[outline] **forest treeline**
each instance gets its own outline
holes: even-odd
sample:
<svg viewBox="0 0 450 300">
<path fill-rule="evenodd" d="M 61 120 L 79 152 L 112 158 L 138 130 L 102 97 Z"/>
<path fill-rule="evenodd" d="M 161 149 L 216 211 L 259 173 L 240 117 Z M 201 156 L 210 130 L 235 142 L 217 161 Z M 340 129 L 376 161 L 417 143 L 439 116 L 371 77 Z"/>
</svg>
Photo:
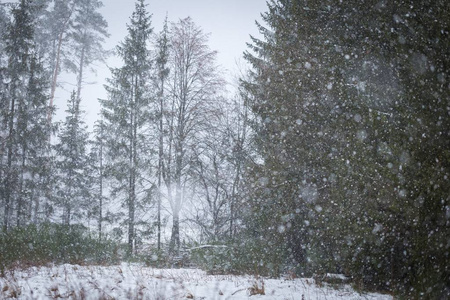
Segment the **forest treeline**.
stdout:
<svg viewBox="0 0 450 300">
<path fill-rule="evenodd" d="M 90 66 L 105 59 L 102 43 L 108 36 L 107 25 L 98 10 L 103 3 L 96 0 L 23 0 L 12 8 L 0 5 L 1 181 L 2 258 L 6 256 L 8 233 L 19 232 L 26 239 L 26 229 L 59 232 L 62 225 L 78 237 L 81 224 L 99 247 L 118 255 L 111 243 L 124 243 L 127 256 L 147 255 L 151 261 L 164 261 L 163 257 L 178 257 L 187 249 L 196 263 L 212 271 L 253 273 L 274 276 L 289 272 L 303 276 L 339 272 L 351 277 L 356 287 L 388 291 L 408 298 L 439 299 L 449 298 L 450 174 L 450 4 L 445 0 L 423 1 L 338 1 L 270 0 L 258 26 L 261 38 L 251 38 L 244 56 L 250 67 L 243 71 L 236 94 L 225 91 L 226 82 L 216 62 L 216 52 L 208 48 L 208 35 L 189 18 L 163 23 L 161 32 L 153 31 L 150 6 L 139 0 L 127 26 L 127 35 L 114 51 L 124 64 L 111 70 L 106 99 L 100 99 L 102 110 L 92 134 L 84 124 L 80 102 L 96 100 L 82 94 L 83 80 Z M 76 74 L 75 88 L 67 102 L 66 121 L 54 123 L 54 97 L 62 71 Z M 63 257 L 53 250 L 53 257 Z"/>
</svg>

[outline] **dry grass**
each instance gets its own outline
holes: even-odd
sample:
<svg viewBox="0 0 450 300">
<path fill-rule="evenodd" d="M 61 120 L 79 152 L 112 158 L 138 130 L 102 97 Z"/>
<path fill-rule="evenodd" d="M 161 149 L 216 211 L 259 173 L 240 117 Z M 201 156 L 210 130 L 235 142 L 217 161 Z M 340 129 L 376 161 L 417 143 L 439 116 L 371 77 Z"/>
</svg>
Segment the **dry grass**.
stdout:
<svg viewBox="0 0 450 300">
<path fill-rule="evenodd" d="M 264 283 L 265 282 L 261 281 L 261 285 L 260 287 L 257 281 L 255 281 L 253 285 L 253 286 L 248 289 L 250 296 L 255 295 L 265 295 L 265 292 Z"/>
</svg>

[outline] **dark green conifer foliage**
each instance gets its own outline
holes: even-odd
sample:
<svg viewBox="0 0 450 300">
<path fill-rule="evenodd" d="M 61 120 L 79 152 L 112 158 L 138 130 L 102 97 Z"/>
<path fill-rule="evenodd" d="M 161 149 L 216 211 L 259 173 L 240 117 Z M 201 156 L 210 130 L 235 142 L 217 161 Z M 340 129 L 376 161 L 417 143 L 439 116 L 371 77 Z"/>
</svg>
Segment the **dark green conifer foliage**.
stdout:
<svg viewBox="0 0 450 300">
<path fill-rule="evenodd" d="M 268 2 L 269 12 L 263 16 L 268 28 L 260 26 L 263 40 L 254 39 L 246 56 L 253 67 L 252 79 L 242 83 L 253 97 L 255 141 L 260 158 L 249 170 L 247 184 L 256 191 L 249 200 L 248 233 L 258 247 L 268 246 L 260 254 L 272 259 L 270 266 L 263 258 L 264 265 L 276 273 L 279 264 L 326 272 L 343 272 L 353 276 L 367 287 L 392 290 L 412 296 L 424 293 L 431 298 L 449 296 L 445 284 L 448 279 L 448 252 L 446 239 L 448 235 L 449 175 L 448 155 L 450 131 L 448 102 L 449 94 L 449 18 L 449 5 L 443 1 L 408 2 L 394 1 L 368 5 L 367 1 L 308 1 L 280 0 Z"/>
<path fill-rule="evenodd" d="M 2 113 L 1 117 L 2 135 L 0 153 L 2 157 L 0 193 L 4 209 L 3 216 L 3 227 L 6 231 L 15 217 L 16 225 L 21 225 L 32 219 L 36 221 L 40 212 L 41 184 L 44 176 L 49 174 L 46 166 L 48 159 L 48 144 L 46 139 L 49 129 L 45 121 L 47 110 L 45 103 L 47 99 L 45 92 L 47 85 L 43 72 L 43 68 L 36 53 L 33 38 L 34 34 L 33 21 L 33 7 L 30 1 L 21 1 L 19 5 L 12 10 L 12 21 L 7 27 L 3 37 L 4 45 L 5 60 L 0 73 L 2 80 L 0 84 Z"/>
<path fill-rule="evenodd" d="M 136 209 L 142 199 L 137 197 L 144 188 L 143 178 L 147 166 L 145 162 L 148 143 L 146 142 L 145 129 L 149 121 L 148 116 L 148 108 L 150 99 L 148 86 L 150 73 L 151 62 L 148 44 L 152 31 L 150 17 L 143 0 L 139 0 L 127 26 L 128 34 L 125 39 L 117 48 L 117 53 L 124 63 L 123 67 L 111 69 L 112 75 L 106 87 L 109 99 L 101 101 L 106 132 L 105 151 L 105 157 L 108 161 L 107 172 L 112 180 L 112 197 L 119 197 L 127 211 L 126 222 L 128 229 L 128 253 L 132 255 L 135 241 Z"/>
<path fill-rule="evenodd" d="M 67 116 L 58 135 L 58 144 L 55 146 L 57 178 L 55 202 L 57 207 L 61 210 L 61 219 L 63 224 L 70 225 L 72 221 L 79 221 L 90 212 L 91 198 L 91 193 L 92 175 L 89 171 L 89 165 L 88 146 L 89 136 L 87 132 L 87 128 L 82 119 L 82 112 L 79 105 L 81 99 L 77 98 L 74 91 L 68 103 Z"/>
</svg>

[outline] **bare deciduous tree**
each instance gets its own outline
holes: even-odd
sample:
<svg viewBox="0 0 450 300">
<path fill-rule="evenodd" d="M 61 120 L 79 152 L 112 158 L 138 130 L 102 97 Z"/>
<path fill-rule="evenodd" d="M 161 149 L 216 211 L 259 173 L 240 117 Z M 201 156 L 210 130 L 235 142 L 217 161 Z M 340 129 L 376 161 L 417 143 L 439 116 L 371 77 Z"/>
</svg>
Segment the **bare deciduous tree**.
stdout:
<svg viewBox="0 0 450 300">
<path fill-rule="evenodd" d="M 172 254 L 178 252 L 180 247 L 180 213 L 184 199 L 184 193 L 189 176 L 189 170 L 195 154 L 196 138 L 201 137 L 210 116 L 216 112 L 215 103 L 217 99 L 217 93 L 223 85 L 223 81 L 215 64 L 217 51 L 211 51 L 207 44 L 208 40 L 208 35 L 195 25 L 191 18 L 186 18 L 174 23 L 171 28 L 170 43 L 172 48 L 169 64 L 171 72 L 168 85 L 168 102 L 166 116 L 166 123 L 168 135 L 165 147 L 165 159 L 163 175 L 168 193 L 168 198 L 172 212 L 173 224 L 169 250 Z"/>
</svg>

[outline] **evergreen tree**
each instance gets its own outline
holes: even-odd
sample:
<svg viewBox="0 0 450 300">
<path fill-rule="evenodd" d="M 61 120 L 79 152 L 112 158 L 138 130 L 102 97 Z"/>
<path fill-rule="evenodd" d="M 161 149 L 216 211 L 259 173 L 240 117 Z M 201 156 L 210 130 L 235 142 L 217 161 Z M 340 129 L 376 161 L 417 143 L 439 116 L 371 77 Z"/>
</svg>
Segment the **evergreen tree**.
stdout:
<svg viewBox="0 0 450 300">
<path fill-rule="evenodd" d="M 46 18 L 43 22 L 45 30 L 44 28 L 42 31 L 43 36 L 38 39 L 44 43 L 44 48 L 50 48 L 47 43 L 51 43 L 51 51 L 47 51 L 48 57 L 48 64 L 51 70 L 51 85 L 49 107 L 53 107 L 56 89 L 58 84 L 58 77 L 63 66 L 62 61 L 63 63 L 65 57 L 69 55 L 66 45 L 74 15 L 76 0 L 65 1 L 61 0 L 55 0 L 51 10 L 47 11 Z M 48 117 L 50 123 L 52 118 L 50 113 Z"/>
<path fill-rule="evenodd" d="M 85 68 L 97 61 L 104 62 L 107 53 L 102 47 L 106 37 L 110 37 L 107 31 L 107 23 L 98 11 L 104 4 L 98 0 L 78 0 L 75 7 L 75 15 L 70 36 L 72 40 L 71 46 L 72 58 L 65 60 L 64 63 L 69 70 L 77 75 L 77 97 L 81 97 L 81 90 L 84 82 L 83 81 L 86 72 Z"/>
<path fill-rule="evenodd" d="M 79 108 L 79 103 L 81 99 L 76 97 L 76 93 L 73 92 L 68 103 L 67 116 L 58 135 L 58 142 L 55 146 L 56 158 L 57 181 L 55 202 L 57 207 L 61 210 L 61 219 L 63 224 L 70 225 L 72 220 L 80 221 L 84 219 L 90 211 L 91 200 L 92 198 L 91 193 L 92 175 L 89 171 L 89 160 L 88 149 L 89 136 L 81 116 L 82 112 Z"/>
<path fill-rule="evenodd" d="M 104 164 L 105 133 L 106 132 L 105 127 L 103 120 L 95 122 L 94 129 L 94 139 L 91 144 L 90 161 L 93 176 L 92 177 L 93 181 L 92 182 L 93 190 L 92 192 L 95 200 L 99 202 L 95 204 L 96 208 L 94 214 L 97 218 L 98 226 L 99 239 L 101 239 L 103 235 L 103 221 L 105 217 L 104 210 L 105 212 L 105 180 L 104 175 L 105 171 Z"/>
<path fill-rule="evenodd" d="M 162 198 L 163 171 L 164 159 L 164 123 L 166 98 L 164 93 L 166 88 L 166 84 L 170 70 L 169 70 L 168 65 L 169 53 L 170 49 L 167 16 L 166 17 L 162 31 L 159 35 L 156 42 L 157 53 L 156 64 L 156 69 L 155 84 L 158 91 L 157 116 L 156 121 L 157 119 L 158 145 L 158 165 L 157 176 L 158 196 L 157 219 L 157 247 L 159 251 L 161 248 L 161 220 Z"/>
<path fill-rule="evenodd" d="M 31 58 L 27 92 L 27 105 L 18 107 L 18 128 L 17 132 L 20 137 L 21 159 L 21 172 L 19 182 L 20 197 L 17 202 L 17 226 L 28 224 L 31 218 L 35 223 L 43 220 L 42 212 L 41 201 L 48 196 L 44 193 L 48 187 L 44 184 L 51 176 L 51 168 L 50 145 L 47 138 L 50 134 L 53 128 L 48 126 L 46 121 L 48 96 L 46 92 L 48 88 L 49 84 L 42 66 L 42 65 L 35 56 Z"/>
<path fill-rule="evenodd" d="M 354 1 L 331 4 L 318 2 L 280 0 L 269 2 L 269 12 L 263 17 L 269 28 L 260 27 L 264 40 L 254 39 L 247 57 L 254 69 L 250 79 L 243 84 L 252 97 L 251 107 L 256 116 L 254 124 L 255 140 L 260 158 L 251 167 L 246 184 L 255 191 L 247 206 L 249 218 L 247 234 L 252 237 L 256 252 L 265 258 L 266 269 L 293 262 L 302 270 L 307 266 L 317 271 L 347 272 L 369 287 L 394 290 L 413 296 L 425 291 L 432 297 L 440 297 L 446 293 L 442 283 L 449 270 L 437 261 L 448 261 L 448 255 L 442 246 L 443 236 L 447 234 L 445 216 L 448 199 L 447 166 L 439 157 L 446 157 L 448 137 L 447 110 L 441 99 L 448 97 L 443 78 L 448 77 L 447 62 L 449 55 L 442 51 L 448 43 L 448 18 L 439 18 L 437 22 L 430 21 L 449 10 L 449 5 L 439 1 L 420 5 L 396 1 L 368 7 L 366 2 Z M 431 231 L 434 236 L 432 250 L 424 243 Z M 264 235 L 264 242 L 257 241 Z"/>
<path fill-rule="evenodd" d="M 249 196 L 250 221 L 249 228 L 254 241 L 260 236 L 265 236 L 267 241 L 256 243 L 253 247 L 255 252 L 263 256 L 266 263 L 262 268 L 271 273 L 278 274 L 285 262 L 300 267 L 301 273 L 305 271 L 310 240 L 309 221 L 315 218 L 314 208 L 317 204 L 318 192 L 324 185 L 323 179 L 325 175 L 323 169 L 328 153 L 324 153 L 329 140 L 326 134 L 331 119 L 329 114 L 335 100 L 327 96 L 326 82 L 329 73 L 325 66 L 325 61 L 318 61 L 319 56 L 328 59 L 322 54 L 327 48 L 322 32 L 326 30 L 316 18 L 316 7 L 311 7 L 312 12 L 305 10 L 301 1 L 273 1 L 268 4 L 269 11 L 262 18 L 268 24 L 268 28 L 258 25 L 265 40 L 254 39 L 246 58 L 254 66 L 249 80 L 243 82 L 244 87 L 249 94 L 248 103 L 256 117 L 251 124 L 255 133 L 255 144 L 258 155 L 247 177 L 247 186 L 256 191 Z"/>
<path fill-rule="evenodd" d="M 77 97 L 81 97 L 81 90 L 84 83 L 83 79 L 86 73 L 86 68 L 96 61 L 103 61 L 107 55 L 102 46 L 105 37 L 108 37 L 107 28 L 107 23 L 98 11 L 103 5 L 101 1 L 97 0 L 73 0 L 67 1 L 55 0 L 48 3 L 49 0 L 40 0 L 42 6 L 48 6 L 40 18 L 37 37 L 38 42 L 40 46 L 40 50 L 47 60 L 47 65 L 51 73 L 52 80 L 50 90 L 50 98 L 49 105 L 53 106 L 55 95 L 57 88 L 60 83 L 58 78 L 62 70 L 68 71 L 77 75 Z M 52 118 L 49 114 L 49 122 Z"/>
<path fill-rule="evenodd" d="M 152 30 L 149 15 L 143 0 L 138 0 L 128 26 L 128 34 L 125 39 L 117 48 L 117 52 L 124 64 L 121 68 L 111 69 L 112 75 L 106 87 L 109 99 L 101 101 L 102 107 L 102 114 L 104 118 L 106 131 L 105 156 L 108 162 L 108 174 L 113 180 L 111 191 L 113 197 L 119 197 L 127 211 L 126 221 L 128 228 L 128 249 L 129 255 L 133 254 L 135 239 L 136 209 L 140 202 L 138 196 L 144 188 L 143 176 L 147 167 L 145 160 L 148 142 L 146 140 L 145 130 L 148 123 L 148 114 L 150 97 L 148 88 L 151 63 L 150 54 L 147 47 Z"/>
<path fill-rule="evenodd" d="M 42 121 L 42 114 L 46 112 L 43 102 L 46 98 L 45 92 L 46 82 L 42 73 L 42 67 L 36 54 L 33 39 L 34 32 L 33 28 L 32 7 L 30 1 L 21 1 L 18 7 L 12 10 L 13 19 L 12 23 L 8 25 L 5 37 L 5 52 L 8 64 L 2 70 L 2 91 L 1 106 L 7 109 L 2 114 L 2 140 L 1 144 L 2 170 L 1 195 L 4 206 L 3 225 L 4 230 L 8 229 L 13 213 L 13 207 L 16 211 L 16 221 L 19 226 L 30 216 L 35 194 L 35 184 L 44 168 L 47 145 L 43 140 L 42 134 L 48 133 L 49 128 Z"/>
</svg>

